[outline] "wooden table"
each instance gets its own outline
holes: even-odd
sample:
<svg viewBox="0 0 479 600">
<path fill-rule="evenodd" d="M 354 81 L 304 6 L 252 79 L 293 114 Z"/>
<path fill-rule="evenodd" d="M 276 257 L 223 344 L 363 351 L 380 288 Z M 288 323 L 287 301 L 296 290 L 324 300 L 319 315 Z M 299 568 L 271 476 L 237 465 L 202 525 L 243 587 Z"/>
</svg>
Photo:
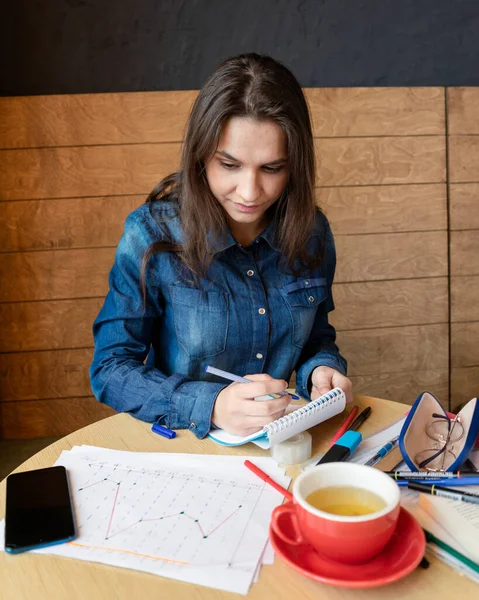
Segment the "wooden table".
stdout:
<svg viewBox="0 0 479 600">
<path fill-rule="evenodd" d="M 66 599 L 70 600 L 175 598 L 179 600 L 244 598 L 244 596 L 176 581 L 141 572 L 50 555 L 27 553 L 14 556 L 0 551 L 0 598 L 5 600 L 36 599 Z M 348 590 L 319 584 L 303 577 L 285 565 L 276 556 L 274 565 L 262 566 L 258 583 L 252 585 L 248 597 L 252 600 L 284 599 L 293 600 L 335 600 L 339 599 L 372 600 L 387 599 L 430 600 L 477 597 L 479 587 L 430 555 L 429 570 L 418 569 L 398 582 L 379 588 L 360 590 Z M 176 440 L 167 440 L 151 432 L 149 425 L 124 414 L 118 414 L 79 430 L 52 444 L 23 463 L 16 471 L 40 468 L 52 465 L 63 449 L 69 449 L 74 445 L 89 444 L 121 450 L 164 452 L 263 456 L 269 454 L 251 443 L 235 449 L 223 447 L 209 440 L 198 441 L 189 431 L 179 431 Z M 360 406 L 372 405 L 372 414 L 361 429 L 365 436 L 397 420 L 406 412 L 408 406 L 375 398 L 356 396 L 355 401 Z M 341 415 L 310 430 L 313 436 L 313 453 L 319 453 L 327 447 L 327 442 L 343 419 Z M 0 483 L 0 518 L 4 517 L 6 480 Z M 296 467 L 290 467 L 289 474 L 295 478 L 300 470 Z"/>
</svg>

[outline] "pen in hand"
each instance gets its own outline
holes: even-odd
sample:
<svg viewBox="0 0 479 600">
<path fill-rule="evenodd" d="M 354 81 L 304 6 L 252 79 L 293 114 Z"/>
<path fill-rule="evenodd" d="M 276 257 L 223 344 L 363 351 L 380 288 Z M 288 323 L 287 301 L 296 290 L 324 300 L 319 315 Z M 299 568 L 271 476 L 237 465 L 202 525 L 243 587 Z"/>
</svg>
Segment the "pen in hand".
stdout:
<svg viewBox="0 0 479 600">
<path fill-rule="evenodd" d="M 242 383 L 252 383 L 252 381 L 246 378 L 225 371 L 211 366 L 206 366 L 205 371 L 209 373 L 230 381 Z M 289 394 L 286 391 L 275 394 L 269 394 L 266 396 L 261 396 L 254 399 L 258 401 L 273 399 L 280 396 L 290 395 L 295 400 L 300 400 L 299 396 L 293 394 Z"/>
</svg>

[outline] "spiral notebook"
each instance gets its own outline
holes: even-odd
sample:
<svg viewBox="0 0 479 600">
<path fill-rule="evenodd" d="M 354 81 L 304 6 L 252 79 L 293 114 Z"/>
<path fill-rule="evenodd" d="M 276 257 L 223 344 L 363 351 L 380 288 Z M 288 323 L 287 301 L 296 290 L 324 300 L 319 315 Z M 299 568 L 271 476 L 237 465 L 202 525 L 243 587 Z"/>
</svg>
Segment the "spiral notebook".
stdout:
<svg viewBox="0 0 479 600">
<path fill-rule="evenodd" d="M 227 432 L 221 429 L 211 429 L 208 436 L 215 441 L 225 446 L 236 446 L 251 442 L 255 443 L 262 448 L 266 449 L 314 426 L 342 412 L 346 404 L 346 395 L 340 388 L 336 388 L 304 405 L 275 421 L 265 426 L 262 430 L 247 436 L 238 436 Z"/>
</svg>

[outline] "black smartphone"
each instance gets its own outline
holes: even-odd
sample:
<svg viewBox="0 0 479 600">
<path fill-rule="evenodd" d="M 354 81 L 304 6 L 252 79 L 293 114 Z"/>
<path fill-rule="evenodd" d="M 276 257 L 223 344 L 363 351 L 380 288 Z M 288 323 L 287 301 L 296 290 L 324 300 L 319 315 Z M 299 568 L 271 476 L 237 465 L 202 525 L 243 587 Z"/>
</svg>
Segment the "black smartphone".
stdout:
<svg viewBox="0 0 479 600">
<path fill-rule="evenodd" d="M 6 492 L 5 551 L 12 553 L 17 553 L 61 543 L 73 540 L 76 536 L 76 530 L 67 472 L 63 466 L 55 466 L 47 468 L 17 473 L 7 476 Z"/>
</svg>

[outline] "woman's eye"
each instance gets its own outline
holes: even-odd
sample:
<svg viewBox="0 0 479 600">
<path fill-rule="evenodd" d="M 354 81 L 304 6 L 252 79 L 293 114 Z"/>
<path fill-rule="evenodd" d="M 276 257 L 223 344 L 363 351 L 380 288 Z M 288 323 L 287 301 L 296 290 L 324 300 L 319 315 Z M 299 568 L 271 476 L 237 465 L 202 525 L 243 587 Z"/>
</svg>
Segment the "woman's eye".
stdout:
<svg viewBox="0 0 479 600">
<path fill-rule="evenodd" d="M 280 167 L 264 167 L 264 170 L 268 173 L 272 174 L 279 173 L 284 167 L 282 166 L 278 166 Z"/>
<path fill-rule="evenodd" d="M 221 162 L 222 167 L 228 170 L 233 170 L 238 167 L 237 166 L 237 165 L 230 163 Z"/>
</svg>

